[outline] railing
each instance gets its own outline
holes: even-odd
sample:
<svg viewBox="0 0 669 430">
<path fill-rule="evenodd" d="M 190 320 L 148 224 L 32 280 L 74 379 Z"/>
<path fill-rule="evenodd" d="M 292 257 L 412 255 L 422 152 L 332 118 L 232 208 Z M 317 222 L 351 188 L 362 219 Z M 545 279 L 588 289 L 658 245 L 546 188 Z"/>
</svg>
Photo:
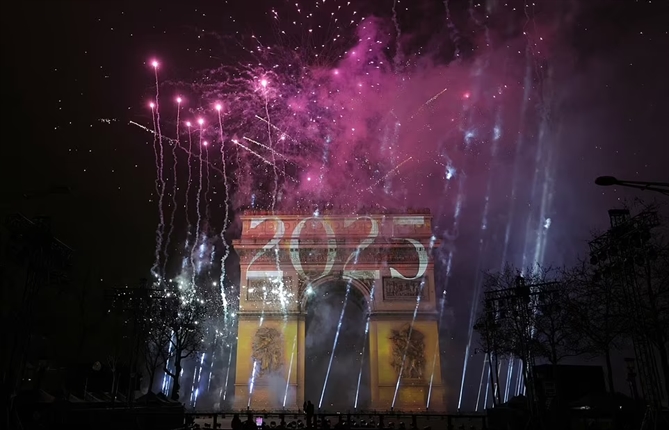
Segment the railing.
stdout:
<svg viewBox="0 0 669 430">
<path fill-rule="evenodd" d="M 236 414 L 243 423 L 250 420 L 260 426 L 262 422 L 270 429 L 274 427 L 280 428 L 303 429 L 309 428 L 318 429 L 326 428 L 359 429 L 367 428 L 384 429 L 424 429 L 428 428 L 450 430 L 487 430 L 486 414 L 446 414 L 425 412 L 419 413 L 384 411 L 346 412 L 316 412 L 310 420 L 304 412 L 286 411 L 244 411 L 236 412 L 229 412 L 198 412 L 186 413 L 186 420 L 191 428 L 218 429 L 224 430 L 232 428 L 232 419 Z"/>
</svg>

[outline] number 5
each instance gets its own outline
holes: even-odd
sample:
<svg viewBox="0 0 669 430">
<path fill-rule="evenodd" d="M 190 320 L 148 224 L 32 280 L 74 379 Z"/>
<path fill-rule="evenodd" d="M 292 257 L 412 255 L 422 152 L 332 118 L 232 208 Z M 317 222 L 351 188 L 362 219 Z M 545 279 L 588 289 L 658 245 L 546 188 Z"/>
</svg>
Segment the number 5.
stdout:
<svg viewBox="0 0 669 430">
<path fill-rule="evenodd" d="M 406 280 L 415 280 L 421 278 L 425 275 L 427 269 L 428 261 L 428 256 L 427 252 L 422 244 L 418 241 L 414 239 L 408 238 L 400 238 L 410 243 L 415 249 L 418 255 L 418 269 L 416 275 L 412 277 L 407 277 L 403 275 L 397 270 L 391 267 L 390 268 L 391 278 L 398 278 Z"/>
</svg>

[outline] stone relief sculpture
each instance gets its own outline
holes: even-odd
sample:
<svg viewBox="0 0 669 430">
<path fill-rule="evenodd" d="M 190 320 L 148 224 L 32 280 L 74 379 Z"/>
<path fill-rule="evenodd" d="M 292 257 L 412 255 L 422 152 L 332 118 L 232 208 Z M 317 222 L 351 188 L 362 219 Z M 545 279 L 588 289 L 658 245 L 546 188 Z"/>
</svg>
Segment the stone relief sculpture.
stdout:
<svg viewBox="0 0 669 430">
<path fill-rule="evenodd" d="M 411 330 L 410 324 L 405 324 L 401 328 L 391 330 L 392 356 L 391 364 L 399 376 L 401 372 L 403 378 L 414 379 L 422 379 L 424 375 L 425 361 L 425 338 L 422 332 L 415 329 Z"/>
<path fill-rule="evenodd" d="M 281 333 L 276 328 L 268 327 L 262 327 L 257 330 L 252 345 L 252 358 L 256 364 L 255 369 L 257 376 L 261 377 L 265 374 L 277 372 L 281 369 L 283 364 L 282 349 L 283 349 Z"/>
</svg>

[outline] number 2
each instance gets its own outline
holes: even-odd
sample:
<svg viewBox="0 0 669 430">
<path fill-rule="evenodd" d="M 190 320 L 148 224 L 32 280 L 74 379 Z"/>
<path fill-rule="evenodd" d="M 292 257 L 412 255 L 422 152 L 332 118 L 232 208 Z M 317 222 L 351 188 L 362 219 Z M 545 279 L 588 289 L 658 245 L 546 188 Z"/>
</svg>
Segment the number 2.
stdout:
<svg viewBox="0 0 669 430">
<path fill-rule="evenodd" d="M 252 219 L 250 225 L 251 229 L 255 228 L 261 224 L 266 221 L 273 220 L 276 222 L 277 226 L 275 233 L 272 239 L 261 249 L 257 252 L 251 260 L 247 267 L 247 272 L 248 272 L 252 264 L 264 254 L 268 251 L 278 246 L 285 233 L 285 227 L 284 223 L 280 218 L 276 217 L 268 217 L 266 218 Z"/>
</svg>

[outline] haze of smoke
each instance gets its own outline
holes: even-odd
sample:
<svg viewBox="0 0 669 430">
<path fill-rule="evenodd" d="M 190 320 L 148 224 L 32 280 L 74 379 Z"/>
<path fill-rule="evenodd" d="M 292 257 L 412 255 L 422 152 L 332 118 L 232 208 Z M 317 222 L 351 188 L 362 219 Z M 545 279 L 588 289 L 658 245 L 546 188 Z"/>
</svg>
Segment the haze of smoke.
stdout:
<svg viewBox="0 0 669 430">
<path fill-rule="evenodd" d="M 374 205 L 392 208 L 430 207 L 435 215 L 435 235 L 444 239 L 437 269 L 438 285 L 445 285 L 446 251 L 456 252 L 454 283 L 447 303 L 458 303 L 449 321 L 464 321 L 477 272 L 499 269 L 504 259 L 520 265 L 535 232 L 552 219 L 552 248 L 568 248 L 571 254 L 588 232 L 572 227 L 596 220 L 593 209 L 601 204 L 594 189 L 590 195 L 581 185 L 595 176 L 592 160 L 603 172 L 612 167 L 631 172 L 640 166 L 632 164 L 612 166 L 606 153 L 624 148 L 623 138 L 652 134 L 652 128 L 621 126 L 625 119 L 610 115 L 615 105 L 622 102 L 596 82 L 610 74 L 616 83 L 627 60 L 598 56 L 578 65 L 576 49 L 562 35 L 570 31 L 576 10 L 563 15 L 550 10 L 541 22 L 532 22 L 533 41 L 542 40 L 528 55 L 528 37 L 521 32 L 528 20 L 524 17 L 497 17 L 491 20 L 486 36 L 493 42 L 487 47 L 484 43 L 467 58 L 459 61 L 444 60 L 431 51 L 412 56 L 399 72 L 384 50 L 395 42 L 382 35 L 388 23 L 376 18 L 359 27 L 359 41 L 335 66 L 310 66 L 288 52 L 276 70 L 253 66 L 231 73 L 226 67 L 212 74 L 221 80 L 198 89 L 206 99 L 226 101 L 226 139 L 267 141 L 267 125 L 255 117 L 262 116 L 267 101 L 277 149 L 288 161 L 279 161 L 281 173 L 277 207 L 287 209 L 325 202 L 353 210 Z M 238 146 L 231 146 L 234 160 L 234 206 L 265 208 L 271 194 L 272 169 L 256 156 Z M 559 173 L 554 206 L 541 216 L 535 213 L 537 204 L 534 191 L 536 172 L 549 167 L 540 149 L 550 149 Z M 319 305 L 322 317 L 314 318 L 314 324 L 336 324 L 339 314 L 331 306 Z M 460 373 L 455 367 L 444 373 L 448 387 L 458 385 Z M 462 222 L 454 230 L 455 206 L 462 193 Z M 451 350 L 461 352 L 462 332 L 454 329 Z M 624 50 L 637 61 L 645 59 L 637 44 Z M 269 92 L 263 94 L 254 87 L 262 76 L 269 81 Z M 661 76 L 667 69 L 666 62 L 649 64 L 649 69 Z M 667 109 L 667 99 L 649 114 L 661 119 Z M 639 104 L 654 91 L 651 87 L 636 98 Z M 510 225 L 510 244 L 504 244 L 506 225 Z M 320 348 L 320 342 L 307 337 L 311 347 Z M 456 367 L 462 364 L 459 359 L 443 360 Z M 648 124 L 639 112 L 637 124 Z M 405 160 L 409 160 L 393 175 L 393 169 Z M 267 156 L 267 151 L 249 144 L 252 148 Z M 547 259 L 557 259 L 551 248 Z"/>
</svg>

